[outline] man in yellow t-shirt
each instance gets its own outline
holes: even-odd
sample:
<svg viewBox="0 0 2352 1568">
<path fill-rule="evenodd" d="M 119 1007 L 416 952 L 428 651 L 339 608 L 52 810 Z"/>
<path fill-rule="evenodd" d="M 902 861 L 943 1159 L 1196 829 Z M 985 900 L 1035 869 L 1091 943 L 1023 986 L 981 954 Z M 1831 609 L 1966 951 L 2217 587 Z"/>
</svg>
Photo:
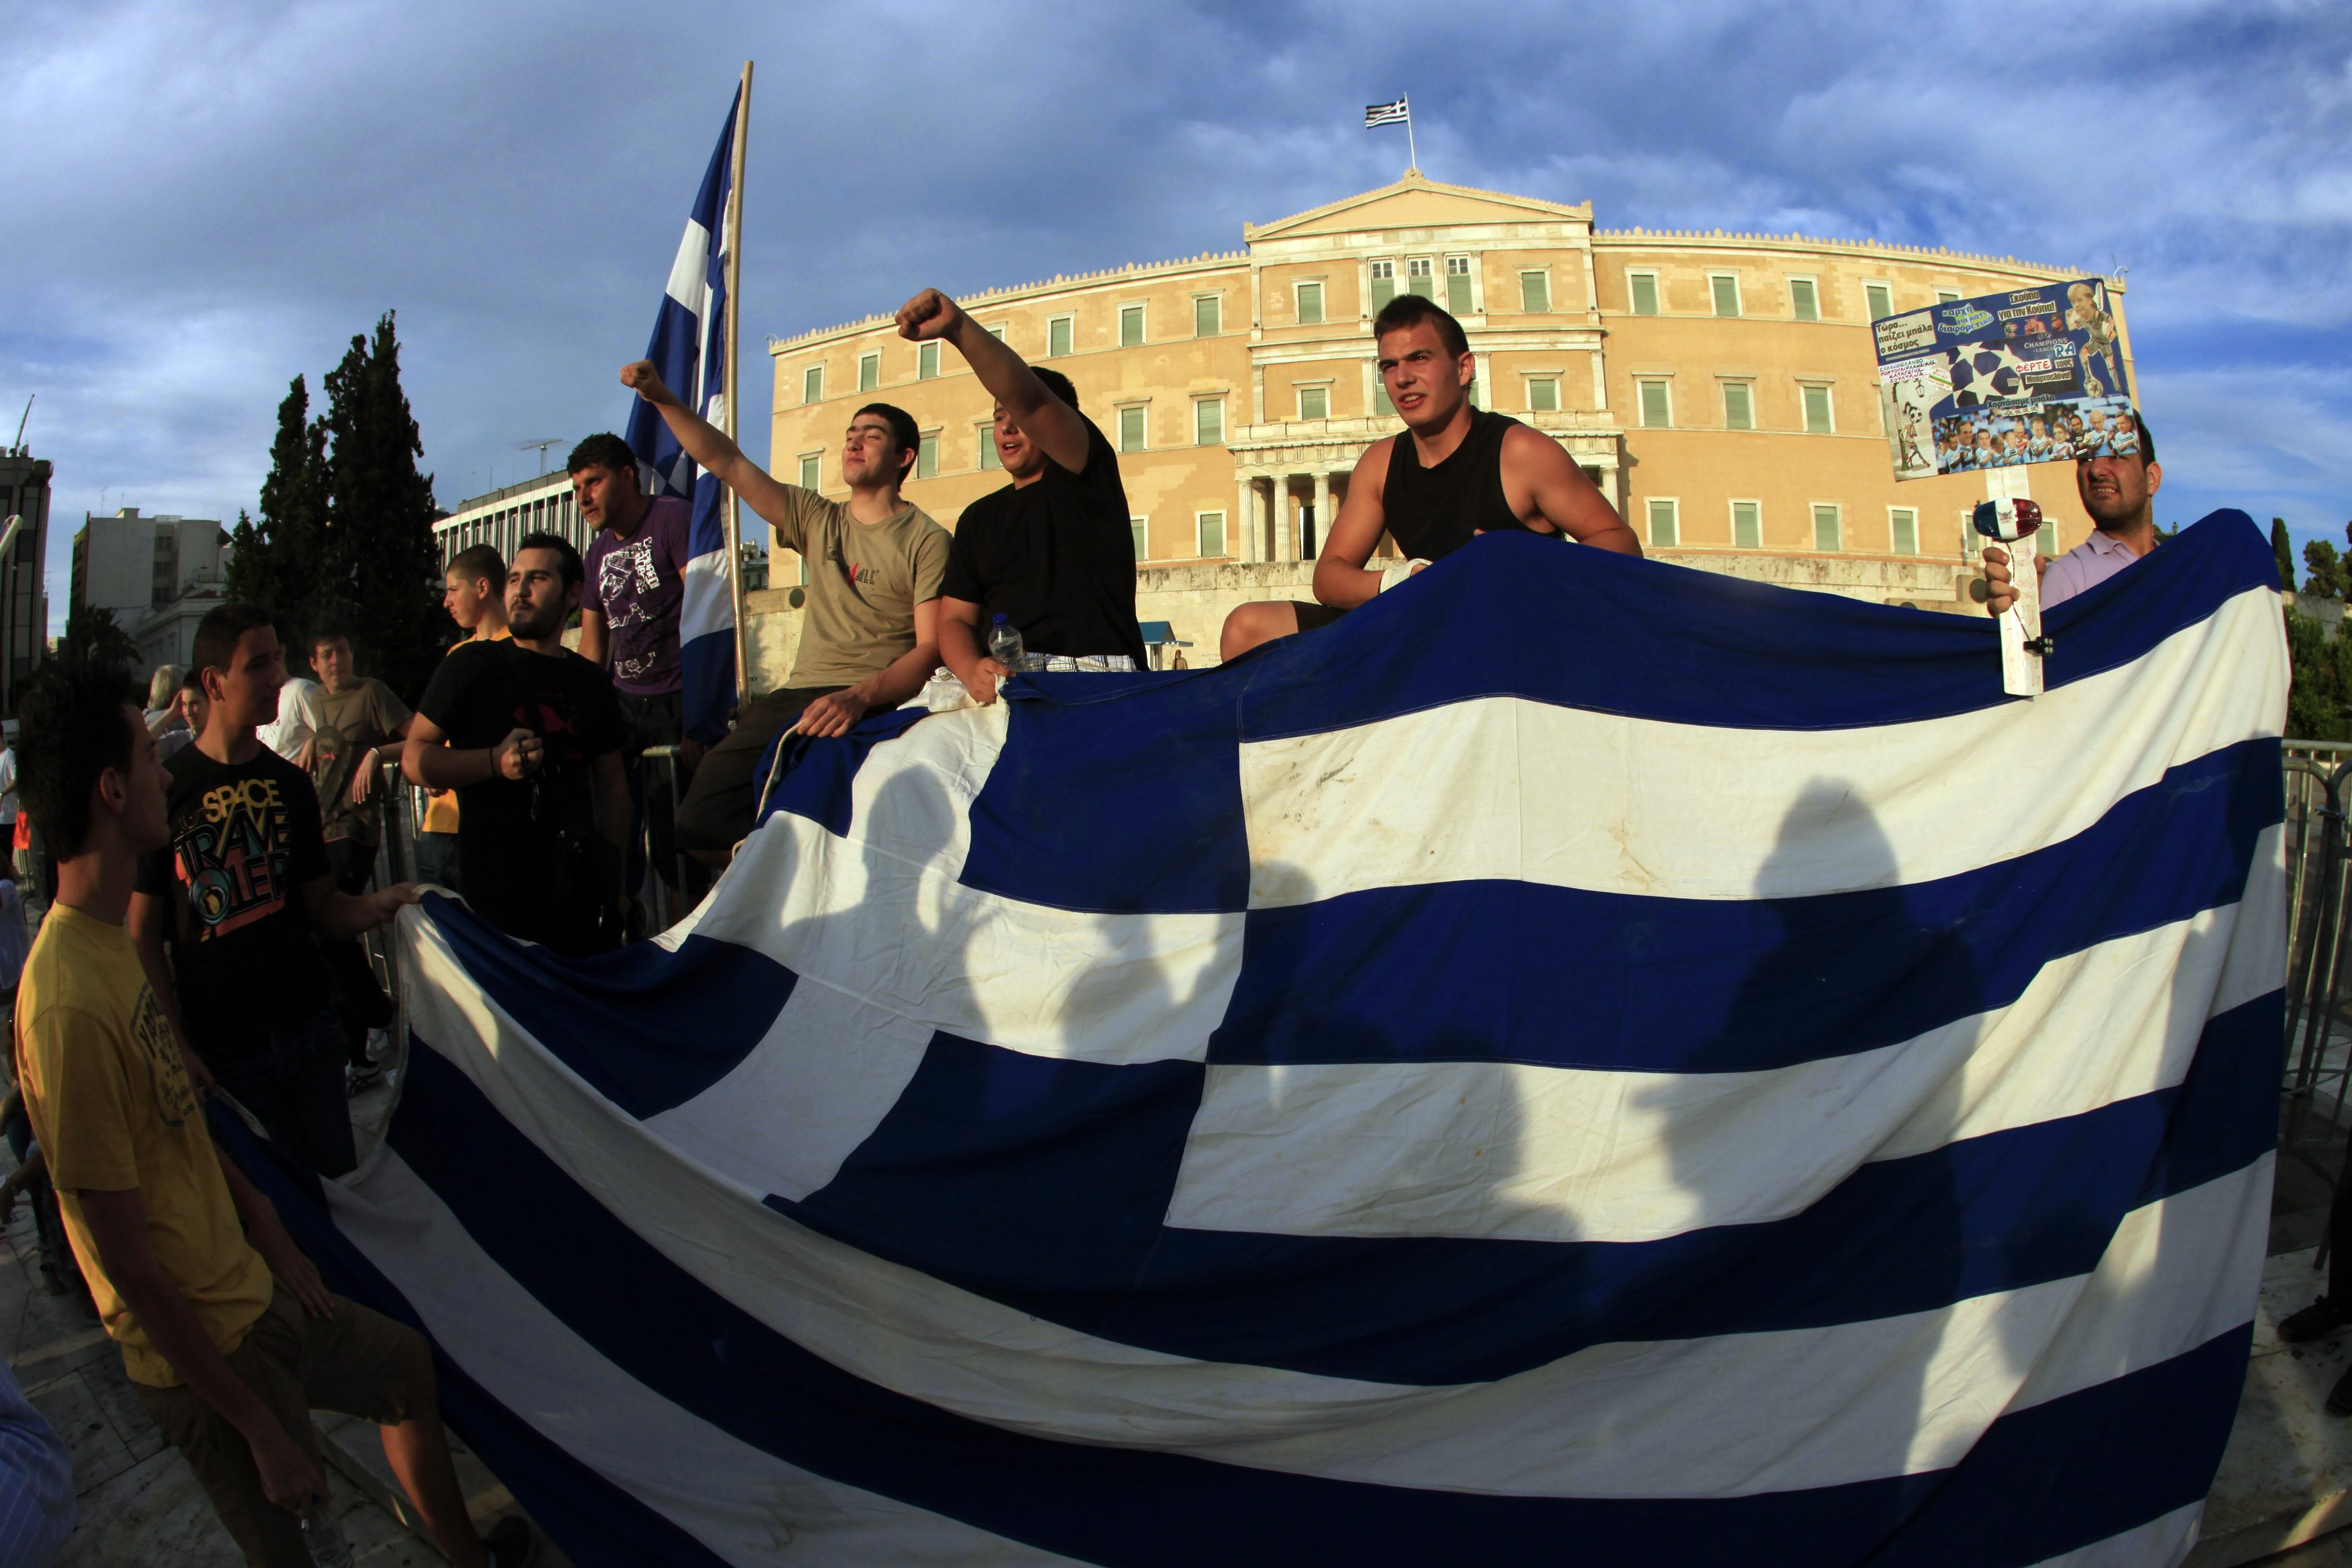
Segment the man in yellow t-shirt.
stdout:
<svg viewBox="0 0 2352 1568">
<path fill-rule="evenodd" d="M 21 808 L 34 814 L 58 862 L 58 897 L 26 962 L 17 999 L 16 1051 L 26 1110 L 58 1196 L 68 1238 L 143 1406 L 185 1458 L 250 1563 L 296 1568 L 311 1561 L 298 1521 L 327 1495 L 310 1408 L 335 1408 L 381 1423 L 386 1455 L 450 1563 L 471 1568 L 492 1561 L 472 1531 L 441 1427 L 430 1350 L 415 1332 L 330 1293 L 264 1197 L 213 1145 L 189 1071 L 125 925 L 138 858 L 170 841 L 164 769 L 118 669 L 68 662 L 46 668 L 18 701 Z"/>
<path fill-rule="evenodd" d="M 504 598 L 507 572 L 505 562 L 493 546 L 478 543 L 453 557 L 445 572 L 444 608 L 455 623 L 468 633 L 450 649 L 510 637 Z M 456 789 L 431 790 L 417 835 L 415 880 L 461 892 L 457 841 L 459 810 Z"/>
</svg>

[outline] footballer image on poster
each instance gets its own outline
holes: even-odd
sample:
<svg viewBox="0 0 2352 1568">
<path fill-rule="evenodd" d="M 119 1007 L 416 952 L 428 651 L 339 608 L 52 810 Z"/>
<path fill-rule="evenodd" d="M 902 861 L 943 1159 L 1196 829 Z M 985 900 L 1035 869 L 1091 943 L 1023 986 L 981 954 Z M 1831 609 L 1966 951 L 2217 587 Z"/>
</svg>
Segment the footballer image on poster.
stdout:
<svg viewBox="0 0 2352 1568">
<path fill-rule="evenodd" d="M 1956 301 L 1882 319 L 1873 323 L 1885 423 L 1897 478 L 1907 479 L 1976 469 L 2082 458 L 2137 449 L 2131 392 L 2122 361 L 2120 332 L 2101 279 L 2082 279 Z"/>
</svg>

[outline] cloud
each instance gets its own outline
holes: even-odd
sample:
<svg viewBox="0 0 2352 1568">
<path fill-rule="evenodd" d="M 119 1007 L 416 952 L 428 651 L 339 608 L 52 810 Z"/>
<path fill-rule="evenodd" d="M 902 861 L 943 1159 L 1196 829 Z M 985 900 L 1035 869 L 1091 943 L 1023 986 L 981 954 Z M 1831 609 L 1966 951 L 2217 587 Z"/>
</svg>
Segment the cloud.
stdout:
<svg viewBox="0 0 2352 1568">
<path fill-rule="evenodd" d="M 2238 497 L 2327 528 L 2352 506 L 2342 462 L 2352 391 L 2337 372 L 2352 337 L 2341 257 L 2352 242 L 2352 14 L 2339 5 L 2153 3 L 2105 16 L 2059 5 L 1597 8 L 1473 0 L 1440 8 L 1339 1 L 1075 7 L 1026 0 L 979 9 L 917 0 L 842 8 L 709 4 L 673 26 L 627 5 L 19 3 L 11 12 L 12 92 L 0 102 L 0 170 L 21 223 L 0 261 L 0 408 L 40 392 L 30 439 L 58 464 L 51 591 L 62 617 L 66 549 L 82 511 L 121 501 L 194 515 L 253 504 L 278 398 L 297 371 L 317 380 L 384 308 L 398 308 L 406 382 L 444 503 L 535 470 L 515 442 L 614 426 L 627 407 L 614 371 L 642 347 L 688 198 L 743 57 L 758 58 L 746 238 L 747 342 L 886 310 L 925 282 L 963 290 L 1238 245 L 1243 223 L 1268 221 L 1395 178 L 1405 138 L 1359 125 L 1363 103 L 1410 92 L 1422 164 L 1436 178 L 1595 205 L 1600 223 L 1864 235 L 2129 270 L 2134 346 L 2179 497 Z"/>
</svg>

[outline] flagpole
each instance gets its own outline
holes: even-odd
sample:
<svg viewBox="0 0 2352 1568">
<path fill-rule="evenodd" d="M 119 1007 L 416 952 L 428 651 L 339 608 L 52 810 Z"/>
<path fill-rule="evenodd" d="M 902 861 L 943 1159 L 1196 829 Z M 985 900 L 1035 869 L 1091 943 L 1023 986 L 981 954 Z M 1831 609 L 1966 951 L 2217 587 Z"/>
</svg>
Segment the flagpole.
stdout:
<svg viewBox="0 0 2352 1568">
<path fill-rule="evenodd" d="M 1416 144 L 1414 136 L 1408 99 L 1405 120 L 1408 131 L 1410 163 L 1409 172 L 1419 172 Z"/>
<path fill-rule="evenodd" d="M 742 393 L 739 367 L 739 347 L 741 304 L 740 286 L 742 232 L 741 218 L 752 62 L 743 64 L 734 129 L 729 202 L 726 277 L 726 434 L 731 440 L 739 439 L 739 413 Z M 735 681 L 739 716 L 748 699 L 748 678 L 745 595 L 741 564 L 739 500 L 731 486 L 727 490 L 726 556 L 732 608 Z"/>
</svg>

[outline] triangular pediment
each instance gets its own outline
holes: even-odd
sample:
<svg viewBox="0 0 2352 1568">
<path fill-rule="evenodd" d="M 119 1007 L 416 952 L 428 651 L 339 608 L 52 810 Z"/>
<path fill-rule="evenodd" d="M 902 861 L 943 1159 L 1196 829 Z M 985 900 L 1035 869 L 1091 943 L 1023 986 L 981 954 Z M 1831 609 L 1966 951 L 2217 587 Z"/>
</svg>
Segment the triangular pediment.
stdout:
<svg viewBox="0 0 2352 1568">
<path fill-rule="evenodd" d="M 1415 171 L 1393 183 L 1261 225 L 1244 225 L 1244 239 L 1253 243 L 1368 229 L 1431 227 L 1468 224 L 1567 221 L 1591 224 L 1591 204 L 1567 204 L 1430 181 Z"/>
</svg>

